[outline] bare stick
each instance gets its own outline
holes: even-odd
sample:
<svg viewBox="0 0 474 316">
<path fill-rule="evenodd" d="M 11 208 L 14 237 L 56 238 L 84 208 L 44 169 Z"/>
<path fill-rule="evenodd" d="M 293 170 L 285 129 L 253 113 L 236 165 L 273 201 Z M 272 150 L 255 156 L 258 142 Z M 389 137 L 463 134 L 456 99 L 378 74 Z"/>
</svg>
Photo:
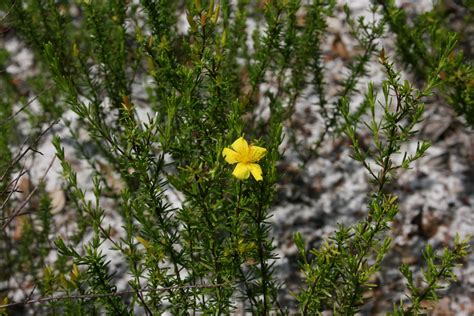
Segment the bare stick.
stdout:
<svg viewBox="0 0 474 316">
<path fill-rule="evenodd" d="M 116 297 L 123 296 L 131 294 L 149 292 L 161 292 L 173 290 L 187 289 L 208 288 L 212 288 L 221 287 L 229 284 L 224 283 L 222 284 L 201 284 L 193 285 L 177 286 L 165 287 L 154 289 L 147 289 L 131 290 L 112 293 L 100 294 L 94 294 L 72 295 L 61 295 L 42 298 L 31 300 L 26 300 L 22 302 L 15 302 L 7 304 L 0 305 L 0 309 L 21 305 L 25 305 L 48 302 L 60 300 L 71 299 L 95 299 L 107 297 Z"/>
<path fill-rule="evenodd" d="M 30 192 L 30 193 L 25 200 L 8 218 L 2 226 L 2 229 L 5 229 L 11 222 L 15 217 L 19 216 L 21 211 L 31 199 L 34 194 L 38 189 L 39 188 L 39 184 Z M 42 183 L 52 166 L 54 162 L 56 157 L 53 157 L 47 169 L 40 180 L 39 183 Z"/>
</svg>

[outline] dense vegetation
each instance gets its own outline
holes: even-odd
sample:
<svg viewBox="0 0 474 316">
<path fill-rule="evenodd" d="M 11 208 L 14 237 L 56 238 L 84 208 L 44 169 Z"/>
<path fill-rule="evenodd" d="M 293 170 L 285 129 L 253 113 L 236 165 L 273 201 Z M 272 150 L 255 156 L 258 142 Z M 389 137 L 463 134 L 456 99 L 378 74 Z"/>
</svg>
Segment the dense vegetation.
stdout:
<svg viewBox="0 0 474 316">
<path fill-rule="evenodd" d="M 397 197 L 387 186 L 429 150 L 430 139 L 419 143 L 415 152 L 404 152 L 402 145 L 418 136 L 417 126 L 423 119 L 425 99 L 434 93 L 457 111 L 467 124 L 474 125 L 474 75 L 470 33 L 449 29 L 449 11 L 441 4 L 420 16 L 411 16 L 390 1 L 375 1 L 369 10 L 379 19 L 355 18 L 347 7 L 344 16 L 360 52 L 346 62 L 348 71 L 335 96 L 328 96 L 324 52 L 328 18 L 336 15 L 336 0 L 207 1 L 203 0 L 169 1 L 65 1 L 27 0 L 0 3 L 2 37 L 17 37 L 33 52 L 36 71 L 28 75 L 20 85 L 6 70 L 13 58 L 5 48 L 0 48 L 0 175 L 0 195 L 2 226 L 0 280 L 11 285 L 16 276 L 35 285 L 25 302 L 11 302 L 11 292 L 2 293 L 4 314 L 22 313 L 28 310 L 41 314 L 91 315 L 105 313 L 114 315 L 131 314 L 228 314 L 244 309 L 258 315 L 294 313 L 278 302 L 278 293 L 287 290 L 275 272 L 276 255 L 269 220 L 280 175 L 276 168 L 284 153 L 279 149 L 284 137 L 303 168 L 328 138 L 348 138 L 353 150 L 352 158 L 364 167 L 371 182 L 365 218 L 349 226 L 342 225 L 320 246 L 311 250 L 300 233 L 293 237 L 300 253 L 301 289 L 294 294 L 302 315 L 316 315 L 328 310 L 337 315 L 354 315 L 366 302 L 365 293 L 375 287 L 370 278 L 380 269 L 391 246 L 390 226 L 398 211 Z M 393 302 L 393 315 L 416 315 L 423 312 L 423 302 L 438 299 L 438 290 L 454 279 L 453 269 L 468 253 L 469 239 L 458 239 L 440 253 L 426 245 L 423 282 L 416 282 L 408 265 L 399 267 L 407 282 L 407 300 Z M 41 177 L 33 189 L 19 188 L 28 157 L 37 154 L 39 144 L 50 138 L 61 165 L 66 206 L 59 215 Z M 318 101 L 311 108 L 321 119 L 317 140 L 308 142 L 296 132 L 294 117 L 298 104 L 311 97 Z M 386 74 L 383 81 L 360 86 L 370 63 L 377 62 Z M 117 272 L 111 265 L 112 260 L 126 264 L 119 276 L 127 279 L 127 291 L 117 291 Z M 79 167 L 72 165 L 67 156 L 75 156 L 89 173 L 85 181 L 78 178 Z M 70 214 L 67 235 L 55 218 Z M 369 129 L 369 147 L 361 145 L 360 129 Z M 381 44 L 384 36 L 396 39 L 393 51 Z M 461 6 L 473 13 L 474 4 L 466 0 Z M 363 103 L 352 102 L 354 95 L 362 94 Z M 58 126 L 65 127 L 67 138 L 57 133 Z M 171 192 L 180 196 L 181 203 L 172 202 Z M 401 69 L 409 70 L 411 77 L 402 77 Z M 110 218 L 122 225 L 111 227 Z M 394 156 L 404 157 L 399 164 Z"/>
</svg>

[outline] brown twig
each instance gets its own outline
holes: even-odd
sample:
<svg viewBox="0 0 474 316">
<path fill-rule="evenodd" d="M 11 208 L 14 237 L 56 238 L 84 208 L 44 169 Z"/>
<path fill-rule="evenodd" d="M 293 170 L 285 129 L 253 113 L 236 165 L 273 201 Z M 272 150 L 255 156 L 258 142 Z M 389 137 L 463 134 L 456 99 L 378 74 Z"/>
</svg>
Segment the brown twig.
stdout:
<svg viewBox="0 0 474 316">
<path fill-rule="evenodd" d="M 1 21 L 7 20 L 6 19 L 9 15 L 13 9 L 13 8 L 16 4 L 16 1 L 13 1 L 12 5 L 9 7 L 5 14 L 0 20 Z"/>
<path fill-rule="evenodd" d="M 54 85 L 50 85 L 43 90 L 33 97 L 24 105 L 13 114 L 11 115 L 7 118 L 0 122 L 0 126 L 2 126 L 8 123 L 20 113 L 24 110 L 30 105 L 43 94 L 50 90 Z"/>
<path fill-rule="evenodd" d="M 31 150 L 35 152 L 39 152 L 37 150 L 33 148 L 33 147 L 37 145 L 41 138 L 55 125 L 60 121 L 58 120 L 57 120 L 52 123 L 44 130 L 39 133 L 39 134 L 29 146 L 23 151 L 18 154 L 17 155 L 11 162 L 7 167 L 4 172 L 0 178 L 1 182 L 9 172 L 11 168 L 12 168 Z M 27 144 L 30 138 L 29 136 L 23 143 L 21 148 Z"/>
<path fill-rule="evenodd" d="M 2 230 L 4 230 L 11 222 L 15 217 L 19 216 L 21 211 L 31 199 L 36 191 L 38 190 L 39 186 L 38 184 L 32 191 L 31 191 L 27 197 L 18 208 L 14 211 L 13 212 L 11 216 L 9 216 L 2 226 Z M 56 157 L 53 157 L 47 169 L 38 183 L 42 183 L 52 166 L 54 162 Z"/>
<path fill-rule="evenodd" d="M 123 296 L 136 293 L 153 292 L 162 292 L 172 290 L 192 289 L 207 288 L 214 288 L 229 285 L 228 283 L 224 283 L 220 284 L 203 284 L 180 286 L 176 286 L 164 287 L 156 289 L 148 289 L 130 290 L 112 293 L 94 294 L 72 295 L 62 295 L 47 297 L 31 300 L 27 300 L 20 302 L 13 302 L 8 304 L 0 305 L 0 309 L 16 306 L 23 305 L 27 305 L 46 302 L 69 299 L 95 299 L 107 297 L 114 297 Z"/>
<path fill-rule="evenodd" d="M 27 173 L 28 172 L 24 170 L 24 168 L 23 166 L 19 174 L 12 180 L 10 182 L 7 186 L 8 189 L 8 187 L 12 187 L 14 188 L 8 191 L 7 189 L 3 192 L 0 193 L 0 197 L 3 193 L 8 193 L 7 197 L 5 199 L 0 207 L 0 210 L 4 210 L 5 207 L 8 202 L 15 192 L 17 192 L 17 186 L 20 179 L 23 175 Z M 2 179 L 0 179 L 0 182 L 4 180 Z"/>
</svg>

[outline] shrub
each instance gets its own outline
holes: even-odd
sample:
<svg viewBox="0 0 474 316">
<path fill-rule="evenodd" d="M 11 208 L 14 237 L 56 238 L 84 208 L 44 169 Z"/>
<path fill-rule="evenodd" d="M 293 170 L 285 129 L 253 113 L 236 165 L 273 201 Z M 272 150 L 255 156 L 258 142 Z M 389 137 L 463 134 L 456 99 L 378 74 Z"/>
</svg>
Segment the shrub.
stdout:
<svg viewBox="0 0 474 316">
<path fill-rule="evenodd" d="M 372 181 L 366 217 L 351 226 L 340 225 L 331 237 L 315 249 L 309 249 L 300 232 L 295 235 L 303 278 L 302 288 L 295 295 L 302 315 L 316 315 L 328 310 L 341 315 L 355 315 L 366 302 L 363 294 L 375 286 L 370 279 L 383 265 L 391 240 L 387 233 L 398 210 L 397 198 L 387 186 L 402 169 L 407 169 L 429 149 L 429 141 L 421 142 L 415 152 L 404 152 L 401 145 L 415 137 L 424 109 L 423 102 L 437 87 L 471 124 L 470 81 L 455 81 L 456 71 L 473 72 L 452 54 L 456 49 L 455 34 L 431 38 L 432 50 L 425 48 L 418 31 L 403 26 L 403 13 L 390 2 L 371 6 L 371 13 L 384 12 L 383 20 L 354 18 L 346 7 L 346 20 L 362 53 L 348 62 L 348 72 L 335 99 L 328 96 L 323 51 L 328 18 L 335 14 L 336 1 L 312 1 L 306 5 L 297 0 L 251 2 L 207 1 L 45 1 L 34 0 L 1 4 L 7 27 L 33 51 L 38 73 L 26 79 L 27 88 L 38 97 L 39 110 L 28 110 L 29 103 L 5 70 L 1 75 L 5 88 L 2 98 L 0 143 L 2 172 L 2 281 L 19 274 L 35 283 L 36 294 L 27 302 L 3 303 L 3 313 L 14 312 L 13 307 L 24 306 L 38 313 L 83 314 L 189 314 L 231 314 L 240 307 L 259 315 L 293 313 L 278 302 L 278 291 L 288 291 L 275 272 L 276 254 L 269 218 L 279 176 L 276 167 L 283 154 L 280 150 L 284 136 L 303 166 L 318 153 L 319 146 L 329 137 L 348 137 L 353 149 L 353 159 L 364 166 Z M 40 139 L 52 130 L 56 156 L 61 165 L 66 208 L 74 223 L 66 235 L 55 223 L 54 205 L 43 184 L 30 193 L 28 207 L 12 195 L 24 170 L 23 157 L 37 150 Z M 467 255 L 469 240 L 455 240 L 454 247 L 438 254 L 428 245 L 424 253 L 427 266 L 422 287 L 415 283 L 409 266 L 399 267 L 407 280 L 408 300 L 394 305 L 394 315 L 421 314 L 423 300 L 436 300 L 443 281 L 454 280 L 453 267 Z M 317 98 L 312 110 L 320 115 L 322 128 L 316 141 L 303 142 L 295 129 L 297 104 L 312 95 Z M 404 79 L 380 44 L 388 23 L 397 35 L 404 63 L 416 68 L 422 82 L 419 88 Z M 379 94 L 370 82 L 361 105 L 351 103 L 374 56 L 387 74 Z M 25 131 L 13 129 L 20 121 L 18 113 L 27 119 L 28 139 L 18 154 L 14 154 Z M 87 181 L 81 181 L 68 155 L 75 155 L 89 173 Z M 362 147 L 358 136 L 364 123 L 371 135 L 369 148 Z M 421 17 L 436 35 L 443 31 L 428 15 Z M 2 49 L 0 64 L 6 69 L 10 56 Z M 126 290 L 119 290 L 119 277 L 127 279 Z M 20 112 L 13 113 L 15 101 L 23 105 Z M 21 229 L 21 238 L 13 240 L 14 229 Z M 126 265 L 117 276 L 116 261 Z M 393 156 L 403 154 L 402 163 L 396 163 Z M 433 52 L 428 56 L 418 54 L 416 49 Z M 249 25 L 255 25 L 250 40 Z M 68 153 L 65 144 L 75 150 Z"/>
</svg>

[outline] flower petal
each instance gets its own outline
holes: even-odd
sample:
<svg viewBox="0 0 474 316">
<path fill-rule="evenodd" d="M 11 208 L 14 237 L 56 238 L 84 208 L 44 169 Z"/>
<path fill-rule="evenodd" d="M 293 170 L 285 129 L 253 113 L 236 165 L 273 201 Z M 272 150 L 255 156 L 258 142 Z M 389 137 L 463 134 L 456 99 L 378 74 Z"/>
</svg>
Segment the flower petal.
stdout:
<svg viewBox="0 0 474 316">
<path fill-rule="evenodd" d="M 241 158 L 239 153 L 229 148 L 224 148 L 222 152 L 222 154 L 226 161 L 227 162 L 230 164 L 232 164 L 237 163 L 241 161 Z"/>
<path fill-rule="evenodd" d="M 249 164 L 247 165 L 249 165 L 249 169 L 252 175 L 255 179 L 255 180 L 260 181 L 263 179 L 262 176 L 262 170 L 260 166 L 260 165 L 253 163 Z"/>
<path fill-rule="evenodd" d="M 233 149 L 241 155 L 241 157 L 244 157 L 248 155 L 249 151 L 249 147 L 247 141 L 242 137 L 240 137 L 231 145 L 232 149 Z"/>
<path fill-rule="evenodd" d="M 250 168 L 248 163 L 238 163 L 234 170 L 232 174 L 237 178 L 241 180 L 245 180 L 246 179 L 250 176 Z"/>
<path fill-rule="evenodd" d="M 249 162 L 256 162 L 258 161 L 266 155 L 267 151 L 265 148 L 257 146 L 252 146 L 253 145 L 249 146 L 249 148 L 250 153 L 249 154 L 250 157 Z"/>
</svg>

